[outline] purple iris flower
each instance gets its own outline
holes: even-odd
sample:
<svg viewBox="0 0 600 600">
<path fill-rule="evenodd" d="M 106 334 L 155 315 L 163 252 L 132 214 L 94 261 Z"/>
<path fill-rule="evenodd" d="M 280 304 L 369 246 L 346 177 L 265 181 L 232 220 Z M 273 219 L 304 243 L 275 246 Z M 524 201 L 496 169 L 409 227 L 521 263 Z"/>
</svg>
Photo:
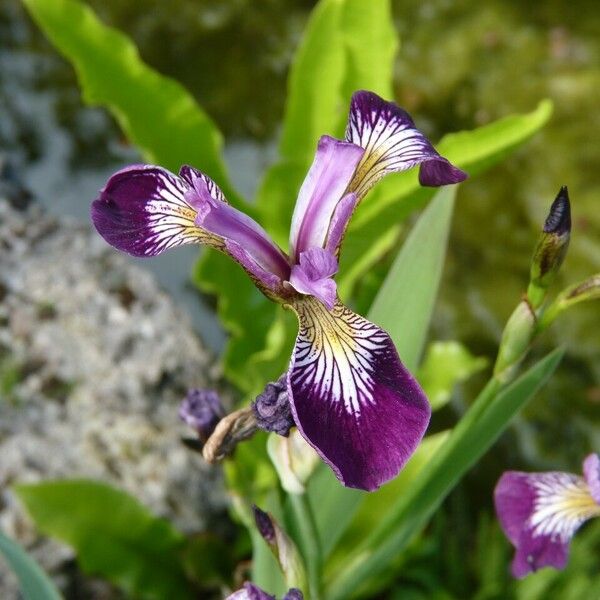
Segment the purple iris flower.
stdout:
<svg viewBox="0 0 600 600">
<path fill-rule="evenodd" d="M 591 518 L 600 516 L 600 457 L 596 454 L 590 454 L 583 463 L 583 477 L 562 472 L 529 473 L 509 471 L 503 474 L 495 488 L 495 507 L 502 529 L 517 550 L 512 565 L 512 574 L 519 579 L 545 566 L 561 569 L 567 564 L 569 545 L 572 537 L 582 524 Z"/>
<path fill-rule="evenodd" d="M 265 592 L 260 588 L 251 582 L 246 582 L 243 587 L 243 588 L 235 592 L 226 598 L 226 600 L 276 600 L 275 597 Z M 281 600 L 303 600 L 303 595 L 300 590 L 293 588 L 288 591 L 288 593 Z"/>
<path fill-rule="evenodd" d="M 345 141 L 322 135 L 312 165 L 299 193 L 291 224 L 289 255 L 277 246 L 263 228 L 250 217 L 229 205 L 217 185 L 206 175 L 188 166 L 182 167 L 178 176 L 158 166 L 134 165 L 113 174 L 92 207 L 92 219 L 100 235 L 113 246 L 135 256 L 153 256 L 185 243 L 202 243 L 222 251 L 240 264 L 266 296 L 297 312 L 299 330 L 286 381 L 293 418 L 300 431 L 346 486 L 373 490 L 396 475 L 419 444 L 429 422 L 430 407 L 421 389 L 400 361 L 389 334 L 344 306 L 337 296 L 335 279 L 341 242 L 354 209 L 372 186 L 386 174 L 420 165 L 420 184 L 432 186 L 461 182 L 467 175 L 437 153 L 404 110 L 368 91 L 358 91 L 352 99 Z"/>
</svg>

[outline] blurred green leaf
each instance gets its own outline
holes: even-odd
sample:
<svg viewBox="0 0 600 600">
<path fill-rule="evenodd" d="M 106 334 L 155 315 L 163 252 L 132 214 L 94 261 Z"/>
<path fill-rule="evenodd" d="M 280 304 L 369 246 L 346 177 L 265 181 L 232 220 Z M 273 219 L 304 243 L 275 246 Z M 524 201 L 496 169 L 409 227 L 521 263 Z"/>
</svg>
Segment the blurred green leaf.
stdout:
<svg viewBox="0 0 600 600">
<path fill-rule="evenodd" d="M 411 371 L 416 369 L 425 341 L 442 273 L 456 192 L 456 186 L 448 186 L 439 190 L 435 197 L 421 216 L 398 254 L 369 311 L 369 319 L 381 326 L 389 333 L 406 367 Z"/>
<path fill-rule="evenodd" d="M 117 585 L 133 596 L 151 600 L 162 600 L 169 597 L 193 598 L 180 557 L 185 538 L 165 520 L 157 518 L 135 499 L 124 492 L 105 484 L 89 480 L 74 479 L 16 486 L 15 491 L 39 529 L 45 534 L 60 539 L 74 548 L 83 571 L 90 574 L 100 575 Z"/>
<path fill-rule="evenodd" d="M 61 596 L 52 582 L 39 566 L 16 542 L 5 536 L 0 531 L 0 551 L 3 555 L 17 577 L 20 585 L 20 591 L 24 600 L 61 600 Z"/>
<path fill-rule="evenodd" d="M 389 250 L 391 244 L 381 244 L 378 252 L 374 252 L 372 246 L 375 241 L 393 239 L 399 231 L 398 225 L 411 213 L 425 204 L 434 194 L 435 190 L 420 187 L 418 181 L 418 169 L 389 175 L 375 187 L 357 209 L 349 228 L 342 252 L 338 285 L 342 296 L 350 293 L 356 281 Z M 436 146 L 440 153 L 465 170 L 473 177 L 498 163 L 528 140 L 547 123 L 552 113 L 552 102 L 544 99 L 533 112 L 522 115 L 512 115 L 471 131 L 465 131 L 446 135 Z"/>
<path fill-rule="evenodd" d="M 509 386 L 499 390 L 490 384 L 485 388 L 469 411 L 454 429 L 448 440 L 436 454 L 426 470 L 422 471 L 400 500 L 362 544 L 351 553 L 341 571 L 330 575 L 327 597 L 332 600 L 346 599 L 364 581 L 376 577 L 410 542 L 428 521 L 444 499 L 466 472 L 490 447 L 506 428 L 519 409 L 530 399 L 549 378 L 562 358 L 563 350 L 557 349 L 536 364 Z M 481 406 L 487 407 L 481 412 Z"/>
<path fill-rule="evenodd" d="M 325 133 L 333 136 L 339 110 L 340 92 L 345 70 L 344 42 L 341 29 L 341 17 L 345 0 L 321 0 L 312 12 L 293 61 L 288 80 L 288 92 L 280 148 L 281 157 L 288 160 L 303 162 L 314 153 L 318 138 Z"/>
<path fill-rule="evenodd" d="M 139 147 L 147 161 L 158 164 L 176 172 L 184 164 L 190 164 L 209 174 L 221 187 L 232 203 L 239 203 L 237 195 L 228 182 L 224 166 L 220 156 L 222 140 L 218 129 L 183 86 L 148 67 L 141 59 L 135 46 L 126 35 L 103 24 L 89 7 L 75 0 L 22 0 L 36 23 L 60 52 L 72 63 L 77 73 L 85 101 L 91 104 L 105 107 L 112 113 L 129 139 Z"/>
<path fill-rule="evenodd" d="M 484 357 L 474 357 L 461 343 L 454 341 L 438 341 L 430 344 L 428 348 L 423 362 L 417 374 L 417 378 L 424 390 L 429 400 L 433 410 L 438 410 L 450 400 L 452 390 L 456 384 L 465 380 L 475 373 L 485 368 L 489 361 Z"/>
</svg>

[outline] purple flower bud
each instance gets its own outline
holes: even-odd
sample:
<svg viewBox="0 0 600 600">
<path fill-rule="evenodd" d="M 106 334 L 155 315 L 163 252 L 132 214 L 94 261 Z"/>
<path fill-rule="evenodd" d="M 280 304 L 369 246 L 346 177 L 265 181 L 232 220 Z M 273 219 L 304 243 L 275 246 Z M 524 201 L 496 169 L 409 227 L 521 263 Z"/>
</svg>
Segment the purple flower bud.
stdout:
<svg viewBox="0 0 600 600">
<path fill-rule="evenodd" d="M 533 255 L 530 272 L 530 282 L 527 294 L 530 302 L 534 308 L 538 308 L 543 303 L 548 289 L 554 280 L 566 256 L 570 239 L 571 221 L 570 204 L 567 187 L 563 186 L 552 204 Z"/>
<path fill-rule="evenodd" d="M 194 388 L 189 390 L 187 395 L 181 404 L 179 411 L 179 417 L 189 426 L 196 430 L 200 439 L 204 442 L 209 438 L 218 423 L 224 416 L 224 410 L 219 396 L 217 392 L 213 390 Z"/>
<path fill-rule="evenodd" d="M 290 430 L 294 425 L 288 394 L 287 386 L 286 375 L 282 375 L 276 382 L 272 382 L 267 384 L 264 391 L 258 395 L 252 405 L 253 410 L 257 420 L 257 424 L 259 428 L 269 432 L 274 432 L 283 436 L 288 436 Z"/>
<path fill-rule="evenodd" d="M 256 525 L 258 530 L 261 535 L 270 546 L 276 543 L 276 534 L 272 519 L 269 514 L 254 505 L 253 510 Z"/>
</svg>

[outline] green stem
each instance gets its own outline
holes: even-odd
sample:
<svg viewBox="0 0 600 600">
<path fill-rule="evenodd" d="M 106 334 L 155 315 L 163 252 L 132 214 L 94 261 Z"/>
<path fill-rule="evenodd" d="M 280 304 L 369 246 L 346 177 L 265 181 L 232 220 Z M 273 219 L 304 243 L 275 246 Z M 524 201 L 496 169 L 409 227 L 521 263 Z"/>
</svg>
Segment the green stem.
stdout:
<svg viewBox="0 0 600 600">
<path fill-rule="evenodd" d="M 310 596 L 311 600 L 319 600 L 320 594 L 321 552 L 317 527 L 313 512 L 306 494 L 289 494 L 289 496 L 300 533 L 300 544 L 302 553 L 306 563 L 308 576 Z"/>
</svg>

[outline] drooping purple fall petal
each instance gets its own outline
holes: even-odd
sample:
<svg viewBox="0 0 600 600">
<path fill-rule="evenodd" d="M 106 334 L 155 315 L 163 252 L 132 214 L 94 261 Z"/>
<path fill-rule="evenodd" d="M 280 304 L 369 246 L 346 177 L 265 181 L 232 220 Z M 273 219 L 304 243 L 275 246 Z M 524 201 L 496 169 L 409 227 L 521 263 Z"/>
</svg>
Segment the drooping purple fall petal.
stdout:
<svg viewBox="0 0 600 600">
<path fill-rule="evenodd" d="M 179 177 L 160 167 L 141 165 L 123 169 L 112 176 L 92 206 L 92 219 L 100 235 L 113 246 L 135 256 L 154 256 L 170 248 L 187 243 L 204 243 L 227 253 L 243 267 L 260 286 L 276 290 L 289 275 L 290 267 L 286 256 L 274 243 L 262 227 L 245 214 L 227 204 L 220 189 L 209 177 L 188 166 L 182 167 Z"/>
<path fill-rule="evenodd" d="M 358 90 L 352 98 L 346 134 L 347 140 L 366 149 L 348 191 L 355 192 L 361 199 L 376 182 L 388 173 L 405 170 L 420 164 L 419 182 L 426 186 L 437 186 L 461 182 L 468 176 L 439 154 L 428 140 L 415 126 L 409 114 L 392 102 L 387 102 L 372 92 Z"/>
<path fill-rule="evenodd" d="M 337 258 L 330 252 L 322 248 L 312 248 L 300 254 L 299 263 L 292 267 L 289 283 L 300 293 L 313 296 L 322 302 L 331 310 L 335 303 L 337 292 L 336 282 L 331 278 L 337 273 L 338 267 Z"/>
<path fill-rule="evenodd" d="M 512 574 L 519 579 L 543 567 L 550 566 L 561 570 L 566 565 L 571 538 L 583 523 L 590 518 L 600 515 L 600 506 L 593 499 L 585 479 L 572 474 L 559 472 L 535 473 L 505 472 L 498 483 L 494 495 L 496 511 L 503 530 L 517 550 L 512 565 Z"/>
<path fill-rule="evenodd" d="M 344 485 L 372 491 L 396 475 L 417 447 L 427 427 L 430 416 L 430 407 L 422 390 L 400 361 L 396 349 L 387 333 L 337 302 L 331 311 L 313 298 L 307 297 L 294 302 L 300 326 L 290 368 L 288 383 L 293 414 L 300 432 L 330 466 Z"/>
<path fill-rule="evenodd" d="M 330 223 L 337 204 L 342 200 L 346 189 L 364 152 L 362 148 L 348 142 L 337 140 L 329 136 L 322 136 L 319 141 L 317 151 L 312 165 L 301 187 L 293 214 L 290 233 L 290 255 L 297 261 L 301 252 L 314 247 L 324 247 Z"/>
</svg>

